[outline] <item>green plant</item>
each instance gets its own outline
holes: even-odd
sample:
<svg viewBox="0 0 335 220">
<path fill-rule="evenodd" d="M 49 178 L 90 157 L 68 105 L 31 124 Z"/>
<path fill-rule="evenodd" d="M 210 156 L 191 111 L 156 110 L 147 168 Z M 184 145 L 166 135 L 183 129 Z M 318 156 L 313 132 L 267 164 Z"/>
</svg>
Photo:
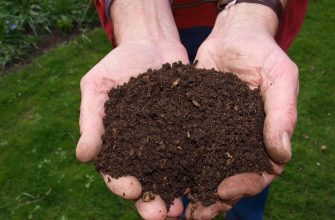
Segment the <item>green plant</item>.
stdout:
<svg viewBox="0 0 335 220">
<path fill-rule="evenodd" d="M 0 6 L 0 43 L 1 47 L 0 58 L 0 69 L 4 68 L 8 63 L 21 61 L 26 58 L 27 49 L 34 47 L 37 47 L 38 43 L 47 35 L 57 30 L 66 34 L 79 24 L 85 28 L 97 22 L 97 17 L 92 6 L 91 1 L 59 0 L 44 0 L 40 1 L 34 0 L 4 0 Z M 90 6 L 88 12 L 86 6 Z"/>
<path fill-rule="evenodd" d="M 59 19 L 58 17 L 56 24 L 56 27 L 64 32 L 68 32 L 72 29 L 73 25 L 73 21 L 72 18 L 69 17 L 64 15 L 61 15 Z"/>
</svg>

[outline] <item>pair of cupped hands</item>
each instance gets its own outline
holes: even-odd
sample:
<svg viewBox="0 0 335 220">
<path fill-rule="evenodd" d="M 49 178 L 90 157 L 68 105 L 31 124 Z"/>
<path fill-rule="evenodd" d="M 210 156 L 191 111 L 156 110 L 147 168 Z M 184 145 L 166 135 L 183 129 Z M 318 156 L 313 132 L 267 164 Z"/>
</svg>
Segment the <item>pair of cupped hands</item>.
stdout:
<svg viewBox="0 0 335 220">
<path fill-rule="evenodd" d="M 229 19 L 229 11 L 220 13 L 223 19 L 218 18 L 212 32 L 199 48 L 196 57 L 196 68 L 212 68 L 225 72 L 233 72 L 253 89 L 259 87 L 264 100 L 266 116 L 264 126 L 264 139 L 267 151 L 271 159 L 275 172 L 281 173 L 285 164 L 291 159 L 291 148 L 290 139 L 294 129 L 297 117 L 296 102 L 298 91 L 298 70 L 296 66 L 274 40 L 276 27 L 266 25 L 259 20 L 251 23 L 246 20 L 237 22 Z M 76 154 L 78 159 L 83 162 L 93 161 L 101 149 L 102 139 L 104 129 L 102 120 L 104 115 L 104 104 L 107 99 L 107 91 L 114 87 L 127 81 L 138 74 L 144 72 L 149 68 L 160 68 L 162 64 L 181 61 L 185 64 L 189 63 L 187 52 L 179 40 L 163 39 L 156 40 L 150 39 L 143 39 L 139 37 L 135 40 L 123 41 L 83 77 L 81 81 L 81 90 L 82 98 L 80 112 L 80 124 L 81 136 L 77 146 Z M 241 197 L 254 195 L 260 192 L 273 181 L 276 176 L 265 173 L 243 173 L 228 178 L 222 181 L 217 190 L 218 195 L 221 200 L 208 207 L 204 207 L 200 204 L 190 204 L 186 207 L 186 217 L 196 219 L 211 219 L 221 212 L 227 212 Z M 164 219 L 168 217 L 176 217 L 181 214 L 184 208 L 180 198 L 176 198 L 168 211 L 163 201 L 157 194 L 151 202 L 144 202 L 140 197 L 142 190 L 141 184 L 135 177 L 129 176 L 116 179 L 102 174 L 104 180 L 108 188 L 117 195 L 125 199 L 134 200 L 139 213 L 144 219 Z"/>
</svg>

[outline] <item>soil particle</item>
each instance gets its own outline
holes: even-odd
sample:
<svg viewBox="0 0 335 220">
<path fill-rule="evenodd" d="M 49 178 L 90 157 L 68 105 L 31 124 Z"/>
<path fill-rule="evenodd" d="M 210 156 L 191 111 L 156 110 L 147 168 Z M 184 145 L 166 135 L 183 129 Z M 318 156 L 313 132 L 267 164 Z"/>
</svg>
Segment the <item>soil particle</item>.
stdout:
<svg viewBox="0 0 335 220">
<path fill-rule="evenodd" d="M 144 192 L 142 195 L 142 201 L 146 202 L 150 202 L 150 201 L 154 200 L 155 196 L 152 192 L 148 191 L 150 192 Z"/>
</svg>

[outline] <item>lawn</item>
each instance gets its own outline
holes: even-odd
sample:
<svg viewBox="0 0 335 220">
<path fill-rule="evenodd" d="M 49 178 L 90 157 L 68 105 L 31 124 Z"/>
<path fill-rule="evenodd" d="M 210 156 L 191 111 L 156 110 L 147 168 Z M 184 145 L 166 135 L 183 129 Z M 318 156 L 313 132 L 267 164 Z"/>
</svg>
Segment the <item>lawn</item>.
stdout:
<svg viewBox="0 0 335 220">
<path fill-rule="evenodd" d="M 78 122 L 80 98 L 79 82 L 81 77 L 112 48 L 101 29 L 97 29 L 68 43 L 62 44 L 37 58 L 29 65 L 16 70 L 4 73 L 0 77 L 0 219 L 139 219 L 132 203 L 121 200 L 109 192 L 92 164 L 80 164 L 75 157 L 75 147 L 79 135 Z M 290 51 L 290 55 L 300 68 L 299 120 L 293 140 L 293 159 L 287 167 L 283 176 L 273 183 L 266 211 L 266 219 L 335 219 L 335 73 L 335 40 L 335 16 L 333 12 L 335 2 L 330 0 L 311 1 L 309 10 L 303 29 Z"/>
</svg>

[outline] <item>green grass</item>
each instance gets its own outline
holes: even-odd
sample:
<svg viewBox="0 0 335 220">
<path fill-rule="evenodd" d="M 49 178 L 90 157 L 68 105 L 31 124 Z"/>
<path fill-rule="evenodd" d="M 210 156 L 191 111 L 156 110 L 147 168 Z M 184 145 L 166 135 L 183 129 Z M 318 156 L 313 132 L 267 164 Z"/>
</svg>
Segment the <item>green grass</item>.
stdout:
<svg viewBox="0 0 335 220">
<path fill-rule="evenodd" d="M 103 32 L 99 29 L 89 33 L 87 37 L 80 37 L 76 40 L 60 46 L 35 59 L 32 64 L 14 72 L 7 73 L 0 76 L 0 219 L 139 219 L 131 202 L 123 201 L 110 193 L 91 164 L 82 165 L 75 159 L 75 147 L 79 134 L 78 123 L 80 96 L 79 83 L 81 77 L 112 48 Z M 312 1 L 303 29 L 290 51 L 290 55 L 300 68 L 299 120 L 293 140 L 293 160 L 287 167 L 284 175 L 273 184 L 266 212 L 266 219 L 333 219 L 335 215 L 335 149 L 335 76 L 334 72 L 335 68 L 335 32 L 333 26 L 335 22 L 335 16 L 332 12 L 335 2 L 330 0 Z M 321 152 L 322 144 L 328 148 Z"/>
<path fill-rule="evenodd" d="M 310 1 L 310 7 L 302 31 L 290 51 L 290 55 L 300 68 L 300 78 L 299 117 L 297 126 L 293 140 L 293 159 L 285 171 L 285 175 L 279 180 L 274 183 L 271 189 L 271 194 L 266 213 L 267 219 L 335 219 L 335 213 L 335 135 L 335 62 L 333 58 L 335 55 L 335 30 L 334 26 L 335 20 L 335 16 L 331 9 L 335 7 L 335 1 L 319 0 L 321 1 Z M 320 150 L 323 144 L 328 148 L 324 151 Z"/>
<path fill-rule="evenodd" d="M 112 219 L 137 219 L 137 214 L 132 211 L 132 204 L 118 199 L 108 192 L 101 178 L 91 164 L 83 165 L 78 162 L 75 157 L 75 146 L 79 136 L 78 123 L 80 96 L 79 84 L 81 76 L 103 57 L 111 48 L 105 35 L 101 30 L 90 32 L 88 38 L 82 38 L 61 46 L 34 60 L 33 64 L 14 73 L 5 74 L 0 80 L 0 89 L 1 93 L 0 104 L 1 108 L 0 117 L 0 219 Z"/>
</svg>

